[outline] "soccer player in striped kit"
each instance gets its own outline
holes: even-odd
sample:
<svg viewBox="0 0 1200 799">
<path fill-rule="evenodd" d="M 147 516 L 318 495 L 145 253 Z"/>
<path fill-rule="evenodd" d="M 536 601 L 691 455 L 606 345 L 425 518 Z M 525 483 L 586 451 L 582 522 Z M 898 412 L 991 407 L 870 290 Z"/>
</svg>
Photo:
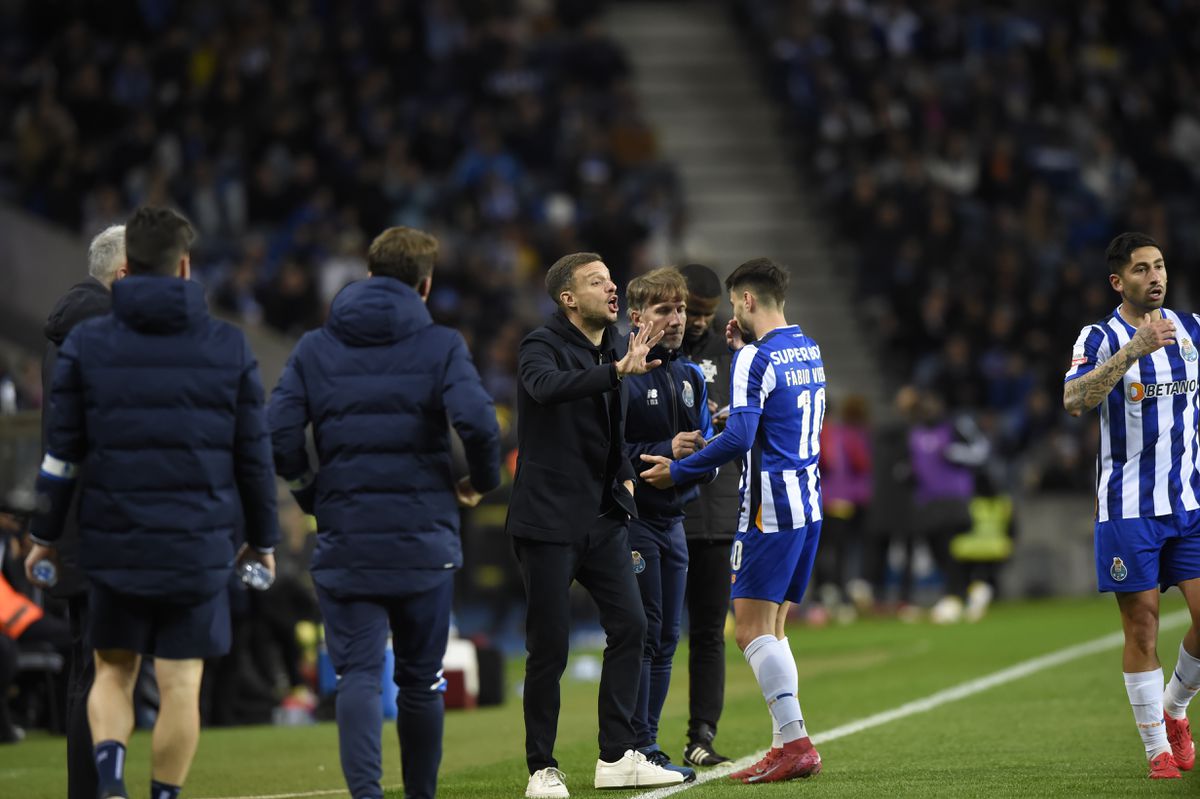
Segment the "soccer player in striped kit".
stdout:
<svg viewBox="0 0 1200 799">
<path fill-rule="evenodd" d="M 1195 752 L 1186 715 L 1187 705 L 1200 687 L 1200 442 L 1197 437 L 1200 317 L 1163 308 L 1168 276 L 1160 247 L 1149 235 L 1124 232 L 1111 242 L 1106 253 L 1110 284 L 1123 301 L 1104 321 L 1084 327 L 1076 342 L 1065 381 L 1064 406 L 1074 417 L 1097 407 L 1100 415 L 1095 551 L 1099 590 L 1116 594 L 1125 634 L 1123 665 L 1125 687 L 1147 753 L 1150 779 L 1173 779 L 1194 766 Z M 1186 599 L 1193 620 L 1181 644 L 1176 668 L 1164 691 L 1164 677 L 1156 651 L 1159 617 L 1159 590 L 1176 584 Z"/>
<path fill-rule="evenodd" d="M 808 735 L 797 696 L 798 682 L 796 663 L 784 630 L 789 603 L 800 602 L 807 587 L 821 532 L 821 500 L 818 470 L 819 442 L 825 406 L 825 375 L 819 347 L 797 325 L 789 325 L 783 312 L 788 282 L 788 272 L 769 259 L 761 258 L 742 263 L 726 281 L 734 316 L 726 331 L 727 342 L 736 352 L 731 374 L 731 408 L 725 431 L 702 450 L 679 461 L 647 454 L 642 459 L 655 465 L 640 475 L 657 488 L 688 482 L 736 457 L 744 456 L 739 523 L 731 555 L 733 603 L 738 644 L 753 671 L 772 715 L 775 733 L 773 746 L 762 760 L 730 777 L 745 783 L 775 782 L 818 774 L 822 762 Z"/>
</svg>

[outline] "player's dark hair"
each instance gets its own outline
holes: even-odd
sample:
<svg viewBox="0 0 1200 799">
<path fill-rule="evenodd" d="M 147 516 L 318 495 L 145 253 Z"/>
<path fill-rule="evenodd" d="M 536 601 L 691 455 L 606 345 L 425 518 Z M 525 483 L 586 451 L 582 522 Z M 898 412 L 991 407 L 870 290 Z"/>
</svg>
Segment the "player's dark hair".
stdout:
<svg viewBox="0 0 1200 799">
<path fill-rule="evenodd" d="M 413 228 L 400 226 L 386 229 L 373 240 L 367 254 L 368 268 L 372 275 L 392 277 L 414 288 L 424 279 L 431 277 L 438 253 L 438 240 L 431 235 Z"/>
<path fill-rule="evenodd" d="M 720 278 L 710 267 L 697 263 L 692 263 L 684 266 L 679 269 L 686 281 L 689 293 L 696 297 L 705 299 L 722 298 L 722 288 Z"/>
<path fill-rule="evenodd" d="M 587 252 L 567 254 L 559 259 L 548 270 L 545 280 L 546 289 L 550 297 L 561 307 L 561 294 L 565 291 L 572 290 L 574 285 L 574 275 L 577 269 L 588 264 L 604 261 L 599 254 Z"/>
<path fill-rule="evenodd" d="M 195 232 L 192 226 L 182 215 L 168 208 L 154 207 L 143 207 L 136 210 L 125 226 L 125 240 L 127 267 L 131 275 L 147 275 L 174 276 L 178 274 L 180 259 L 188 253 L 195 238 Z"/>
<path fill-rule="evenodd" d="M 726 289 L 730 292 L 749 289 L 761 300 L 768 300 L 777 306 L 782 306 L 785 301 L 789 280 L 788 272 L 781 266 L 769 258 L 757 258 L 748 261 L 739 266 L 725 281 Z"/>
<path fill-rule="evenodd" d="M 1131 264 L 1133 250 L 1144 247 L 1153 247 L 1161 249 L 1160 245 L 1150 236 L 1139 232 L 1125 232 L 1115 237 L 1109 244 L 1105 252 L 1106 264 L 1110 274 L 1118 274 Z"/>
</svg>

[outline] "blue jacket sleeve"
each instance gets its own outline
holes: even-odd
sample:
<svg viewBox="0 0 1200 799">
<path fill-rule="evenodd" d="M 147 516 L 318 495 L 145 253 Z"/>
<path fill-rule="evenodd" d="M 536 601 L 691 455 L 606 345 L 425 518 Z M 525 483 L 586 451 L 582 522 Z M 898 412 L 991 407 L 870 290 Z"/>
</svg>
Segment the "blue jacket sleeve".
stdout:
<svg viewBox="0 0 1200 799">
<path fill-rule="evenodd" d="M 760 414 L 749 412 L 731 413 L 724 431 L 702 450 L 682 460 L 673 462 L 670 467 L 672 480 L 678 485 L 703 478 L 707 473 L 741 456 L 749 449 L 756 437 Z"/>
<path fill-rule="evenodd" d="M 263 389 L 259 375 L 257 361 L 243 337 L 244 359 L 239 388 L 235 432 L 234 463 L 236 480 L 245 518 L 247 543 L 261 550 L 269 550 L 275 546 L 279 537 L 275 483 L 270 440 L 265 417 Z"/>
<path fill-rule="evenodd" d="M 706 440 L 711 439 L 714 434 L 712 423 L 712 415 L 708 405 L 707 385 L 705 377 L 699 366 L 690 360 L 686 363 L 691 370 L 694 378 L 693 383 L 696 389 L 699 405 L 699 428 Z"/>
<path fill-rule="evenodd" d="M 557 364 L 552 347 L 547 343 L 534 339 L 527 339 L 520 345 L 518 373 L 523 386 L 534 400 L 545 405 L 576 400 L 616 389 L 619 385 L 614 364 L 608 363 L 585 369 L 561 369 Z"/>
<path fill-rule="evenodd" d="M 644 468 L 645 464 L 641 459 L 641 454 L 655 455 L 672 458 L 672 441 L 670 440 L 651 442 L 635 442 L 625 441 L 624 450 L 627 459 L 632 465 L 635 471 L 639 471 Z"/>
<path fill-rule="evenodd" d="M 500 433 L 493 401 L 485 389 L 461 335 L 455 332 L 448 356 L 443 386 L 443 400 L 451 422 L 463 442 L 467 457 L 471 486 L 480 493 L 494 489 L 500 483 Z"/>
<path fill-rule="evenodd" d="M 696 382 L 700 413 L 700 429 L 706 441 L 711 440 L 715 434 L 712 425 L 712 415 L 708 405 L 708 398 L 706 384 L 703 374 L 695 364 L 690 364 L 699 378 Z M 702 483 L 710 483 L 715 480 L 718 475 L 719 468 L 714 468 L 700 478 Z"/>
<path fill-rule="evenodd" d="M 52 544 L 60 538 L 72 498 L 78 469 L 87 455 L 87 437 L 78 349 L 80 337 L 73 332 L 63 344 L 55 368 L 50 395 L 45 412 L 48 416 L 46 427 L 46 451 L 36 482 L 37 510 L 30 522 L 29 534 L 37 543 Z"/>
<path fill-rule="evenodd" d="M 310 465 L 306 448 L 305 432 L 310 420 L 306 388 L 301 367 L 301 354 L 306 342 L 302 338 L 293 351 L 271 396 L 267 413 L 275 470 L 287 483 L 301 509 L 311 514 L 314 508 L 315 496 L 315 476 Z"/>
</svg>

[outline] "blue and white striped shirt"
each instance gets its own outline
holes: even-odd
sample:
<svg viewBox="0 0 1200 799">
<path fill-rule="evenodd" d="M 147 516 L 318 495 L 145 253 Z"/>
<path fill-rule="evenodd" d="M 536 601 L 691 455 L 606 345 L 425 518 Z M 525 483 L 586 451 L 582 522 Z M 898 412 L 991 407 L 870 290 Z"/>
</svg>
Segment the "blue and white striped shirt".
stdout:
<svg viewBox="0 0 1200 799">
<path fill-rule="evenodd" d="M 825 410 L 825 374 L 819 346 L 794 325 L 772 330 L 760 340 L 739 350 L 731 368 L 731 414 L 752 413 L 760 415 L 754 442 L 745 459 L 740 494 L 739 532 L 747 532 L 754 526 L 766 533 L 797 529 L 821 519 L 821 497 L 818 467 L 820 434 Z"/>
<path fill-rule="evenodd" d="M 1176 324 L 1175 342 L 1135 362 L 1098 407 L 1101 423 L 1097 473 L 1097 520 L 1144 518 L 1200 509 L 1200 449 L 1197 438 L 1200 398 L 1197 388 L 1200 377 L 1200 317 L 1163 308 L 1162 315 Z M 1115 311 L 1103 321 L 1084 328 L 1076 341 L 1066 382 L 1086 374 L 1102 364 L 1130 340 L 1137 331 Z"/>
</svg>

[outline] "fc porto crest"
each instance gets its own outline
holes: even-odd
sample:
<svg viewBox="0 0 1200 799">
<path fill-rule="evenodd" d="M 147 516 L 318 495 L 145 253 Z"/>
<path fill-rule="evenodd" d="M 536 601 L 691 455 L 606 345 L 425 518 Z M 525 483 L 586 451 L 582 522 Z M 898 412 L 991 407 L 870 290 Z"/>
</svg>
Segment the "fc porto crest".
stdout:
<svg viewBox="0 0 1200 799">
<path fill-rule="evenodd" d="M 1123 561 L 1120 557 L 1114 557 L 1110 570 L 1110 575 L 1114 581 L 1121 582 L 1125 580 L 1128 575 L 1128 571 Z"/>
<path fill-rule="evenodd" d="M 638 574 L 643 573 L 646 567 L 646 563 L 641 553 L 637 551 L 632 551 L 632 561 L 633 573 Z"/>
<path fill-rule="evenodd" d="M 1200 355 L 1197 351 L 1197 349 L 1193 342 L 1188 338 L 1184 337 L 1179 340 L 1179 347 L 1181 356 L 1188 362 L 1195 362 Z"/>
<path fill-rule="evenodd" d="M 690 382 L 683 380 L 681 392 L 682 400 L 686 407 L 691 408 L 695 406 L 695 397 L 694 390 Z"/>
<path fill-rule="evenodd" d="M 706 383 L 714 383 L 718 373 L 718 366 L 710 359 L 703 359 L 698 365 L 705 378 Z"/>
</svg>

